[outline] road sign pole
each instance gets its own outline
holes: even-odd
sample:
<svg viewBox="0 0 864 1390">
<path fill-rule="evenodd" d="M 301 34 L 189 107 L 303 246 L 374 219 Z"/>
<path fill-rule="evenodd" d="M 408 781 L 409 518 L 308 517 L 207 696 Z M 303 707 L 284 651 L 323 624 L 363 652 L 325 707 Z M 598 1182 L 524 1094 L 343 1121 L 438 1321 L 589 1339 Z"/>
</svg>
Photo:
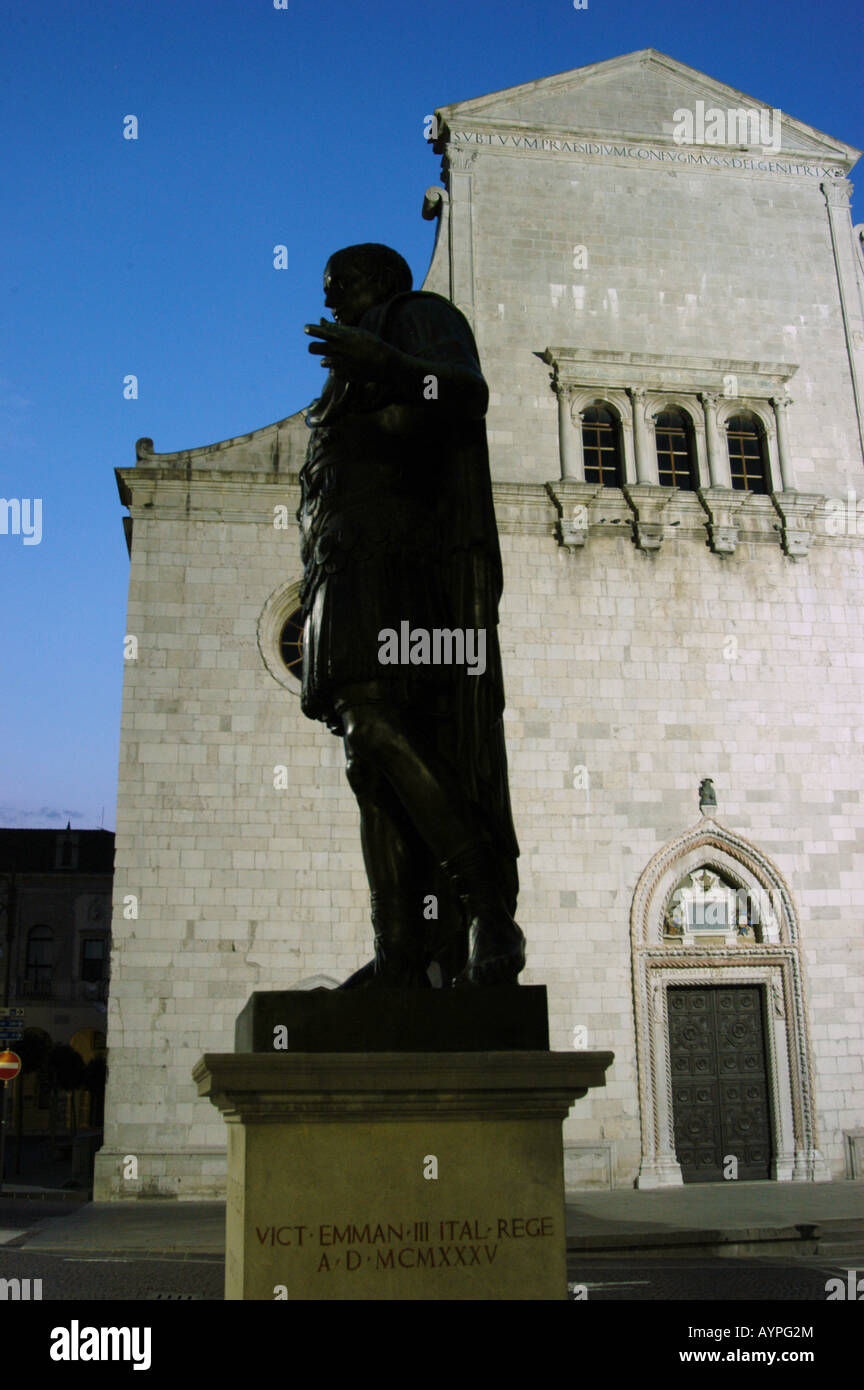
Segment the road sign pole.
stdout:
<svg viewBox="0 0 864 1390">
<path fill-rule="evenodd" d="M 6 1099 L 7 1083 L 4 1081 L 0 1081 L 0 1195 L 2 1195 L 3 1189 L 4 1168 L 5 1156 L 5 1131 Z"/>
<path fill-rule="evenodd" d="M 7 1050 L 0 1050 L 0 1084 L 3 1088 L 0 1092 L 0 1194 L 2 1194 L 3 1186 L 5 1151 L 6 1094 L 8 1081 L 16 1078 L 22 1070 L 21 1058 L 14 1052 Z"/>
</svg>

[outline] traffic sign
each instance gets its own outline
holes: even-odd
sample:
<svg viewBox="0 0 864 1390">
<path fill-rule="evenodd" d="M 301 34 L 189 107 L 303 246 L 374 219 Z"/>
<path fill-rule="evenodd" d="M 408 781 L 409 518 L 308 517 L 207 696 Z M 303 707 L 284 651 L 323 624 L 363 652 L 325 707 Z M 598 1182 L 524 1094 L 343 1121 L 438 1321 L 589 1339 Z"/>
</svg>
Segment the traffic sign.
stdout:
<svg viewBox="0 0 864 1390">
<path fill-rule="evenodd" d="M 4 1084 L 16 1078 L 21 1070 L 22 1063 L 20 1058 L 16 1053 L 9 1051 L 0 1051 L 0 1079 Z"/>
<path fill-rule="evenodd" d="M 20 1038 L 24 1030 L 24 1022 L 23 1009 L 19 1008 L 1 1007 L 0 1012 L 0 1041 Z"/>
</svg>

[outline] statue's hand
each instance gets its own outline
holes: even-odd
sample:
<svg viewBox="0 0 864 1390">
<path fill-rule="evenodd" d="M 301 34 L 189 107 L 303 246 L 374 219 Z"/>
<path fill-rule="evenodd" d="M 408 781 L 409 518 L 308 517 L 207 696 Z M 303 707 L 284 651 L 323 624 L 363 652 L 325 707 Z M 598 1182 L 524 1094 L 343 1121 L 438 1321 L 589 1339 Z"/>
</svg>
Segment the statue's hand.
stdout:
<svg viewBox="0 0 864 1390">
<path fill-rule="evenodd" d="M 306 324 L 304 330 L 307 334 L 325 340 L 309 344 L 309 352 L 322 357 L 322 365 L 332 369 L 338 376 L 350 381 L 384 381 L 399 372 L 401 355 L 374 334 L 357 328 L 323 322 L 319 324 Z"/>
</svg>

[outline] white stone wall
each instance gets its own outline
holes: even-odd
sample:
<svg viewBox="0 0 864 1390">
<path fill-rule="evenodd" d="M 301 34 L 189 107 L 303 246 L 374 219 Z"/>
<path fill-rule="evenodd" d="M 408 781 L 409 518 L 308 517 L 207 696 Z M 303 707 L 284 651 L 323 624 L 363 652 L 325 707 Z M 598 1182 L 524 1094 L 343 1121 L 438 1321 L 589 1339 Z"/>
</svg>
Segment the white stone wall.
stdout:
<svg viewBox="0 0 864 1390">
<path fill-rule="evenodd" d="M 564 553 L 547 536 L 504 537 L 507 586 L 503 625 L 513 806 L 522 846 L 520 914 L 532 944 L 526 981 L 547 983 L 555 1048 L 569 1047 L 574 1025 L 588 1026 L 588 1046 L 616 1052 L 605 1091 L 592 1093 L 575 1107 L 565 1132 L 571 1142 L 615 1141 L 618 1182 L 631 1182 L 638 1166 L 639 1134 L 629 930 L 633 890 L 651 855 L 699 820 L 698 789 L 703 776 L 715 780 L 719 820 L 769 857 L 789 884 L 798 913 L 809 999 L 819 1144 L 836 1177 L 844 1175 L 843 1130 L 860 1125 L 864 1055 L 860 1001 L 864 979 L 864 813 L 861 796 L 863 731 L 860 715 L 862 563 L 859 545 L 819 543 L 805 562 L 789 560 L 773 543 L 747 543 L 729 558 L 714 556 L 688 536 L 666 543 L 658 556 L 646 557 L 625 537 L 593 536 L 582 553 Z M 576 767 L 587 769 L 588 790 L 573 787 Z M 738 641 L 735 660 L 724 659 L 730 635 Z"/>
<path fill-rule="evenodd" d="M 664 543 L 660 555 L 646 556 L 625 536 L 600 532 L 575 554 L 559 547 L 553 535 L 554 509 L 542 488 L 498 489 L 507 590 L 502 614 L 512 798 L 522 847 L 520 917 L 531 944 L 525 982 L 548 984 L 553 1048 L 571 1047 L 574 1026 L 587 1026 L 589 1046 L 617 1054 L 605 1091 L 578 1103 L 565 1133 L 575 1144 L 615 1141 L 618 1182 L 633 1180 L 639 1149 L 629 929 L 632 890 L 651 855 L 698 819 L 698 782 L 712 776 L 718 793 L 717 818 L 770 857 L 789 883 L 799 912 L 810 1003 L 820 1142 L 837 1176 L 843 1173 L 842 1131 L 860 1122 L 862 1051 L 859 995 L 864 978 L 860 705 L 862 550 L 844 539 L 819 538 L 806 561 L 790 561 L 774 540 L 744 542 L 733 557 L 717 557 L 689 531 Z M 111 1190 L 212 1191 L 187 1149 L 208 1156 L 207 1168 L 218 1175 L 223 1136 L 221 1117 L 195 1094 L 190 1070 L 202 1052 L 232 1050 L 234 1019 L 254 988 L 288 988 L 316 973 L 342 979 L 369 954 L 366 890 L 353 800 L 345 784 L 341 743 L 300 714 L 298 698 L 272 680 L 256 648 L 256 625 L 276 577 L 297 573 L 296 537 L 268 521 L 267 494 L 296 504 L 296 492 L 276 480 L 255 489 L 261 520 L 201 521 L 178 515 L 136 522 L 128 630 L 142 632 L 138 661 L 128 664 L 125 692 L 109 1026 L 111 1084 L 106 1151 L 139 1155 L 139 1179 Z M 275 765 L 289 767 L 289 790 L 273 789 Z M 126 894 L 138 897 L 138 919 L 123 919 Z M 587 788 L 573 786 L 577 766 L 587 772 Z"/>
<path fill-rule="evenodd" d="M 545 483 L 557 448 L 557 417 L 547 369 L 536 355 L 552 344 L 615 351 L 791 363 L 799 367 L 791 382 L 790 444 L 799 490 L 843 497 L 848 480 L 859 477 L 860 453 L 825 197 L 816 179 L 734 171 L 671 172 L 654 164 L 630 168 L 532 152 L 509 155 L 480 151 L 471 168 L 471 203 L 474 227 L 475 321 L 482 361 L 494 388 L 487 423 L 499 476 Z M 575 246 L 586 247 L 587 268 L 573 269 Z"/>
</svg>

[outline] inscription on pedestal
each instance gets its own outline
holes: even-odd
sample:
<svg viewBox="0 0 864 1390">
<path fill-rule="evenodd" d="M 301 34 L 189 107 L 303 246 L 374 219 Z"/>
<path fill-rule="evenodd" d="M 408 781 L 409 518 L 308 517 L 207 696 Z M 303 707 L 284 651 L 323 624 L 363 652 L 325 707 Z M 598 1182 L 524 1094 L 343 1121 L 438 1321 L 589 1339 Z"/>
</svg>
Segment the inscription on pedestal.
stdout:
<svg viewBox="0 0 864 1390">
<path fill-rule="evenodd" d="M 435 1220 L 416 1219 L 340 1224 L 336 1222 L 313 1225 L 290 1223 L 254 1227 L 258 1246 L 291 1247 L 308 1263 L 304 1273 L 328 1274 L 340 1269 L 348 1273 L 363 1270 L 374 1275 L 376 1271 L 485 1267 L 507 1258 L 509 1243 L 522 1240 L 555 1240 L 557 1223 L 552 1215 L 520 1217 L 498 1217 L 491 1221 L 460 1217 Z M 274 1286 L 274 1297 L 284 1298 L 299 1272 L 295 1262 L 285 1284 Z"/>
</svg>

